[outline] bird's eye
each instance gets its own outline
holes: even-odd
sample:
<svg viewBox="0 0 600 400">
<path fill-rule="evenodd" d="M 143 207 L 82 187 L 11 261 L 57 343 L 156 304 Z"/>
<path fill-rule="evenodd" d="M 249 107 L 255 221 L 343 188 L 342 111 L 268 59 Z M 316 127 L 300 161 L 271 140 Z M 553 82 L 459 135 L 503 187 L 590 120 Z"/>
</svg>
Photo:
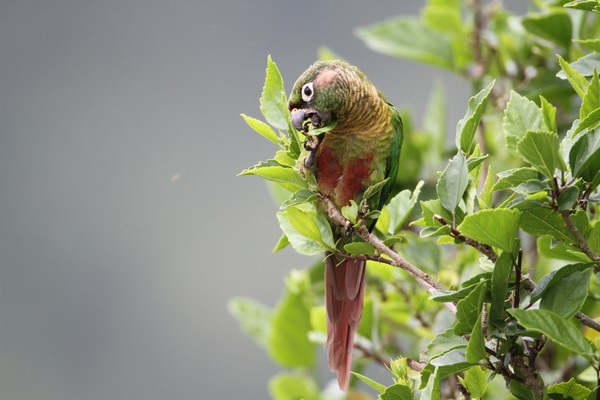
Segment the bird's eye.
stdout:
<svg viewBox="0 0 600 400">
<path fill-rule="evenodd" d="M 314 93 L 313 87 L 313 83 L 309 82 L 302 87 L 302 98 L 305 102 L 309 102 L 312 98 Z"/>
</svg>

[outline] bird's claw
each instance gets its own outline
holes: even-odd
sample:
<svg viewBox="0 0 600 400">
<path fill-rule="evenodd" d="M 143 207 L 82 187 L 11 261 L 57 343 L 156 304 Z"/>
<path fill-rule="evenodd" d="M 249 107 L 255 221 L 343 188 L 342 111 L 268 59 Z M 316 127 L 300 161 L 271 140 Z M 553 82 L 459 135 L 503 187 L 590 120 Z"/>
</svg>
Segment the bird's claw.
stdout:
<svg viewBox="0 0 600 400">
<path fill-rule="evenodd" d="M 312 169 L 315 165 L 316 152 L 320 144 L 320 137 L 315 137 L 311 136 L 307 137 L 303 144 L 305 150 L 310 152 L 304 160 L 304 167 L 307 169 Z"/>
<path fill-rule="evenodd" d="M 352 221 L 347 220 L 345 223 L 344 229 L 344 233 L 346 237 L 351 237 L 353 234 L 355 229 L 351 222 Z"/>
</svg>

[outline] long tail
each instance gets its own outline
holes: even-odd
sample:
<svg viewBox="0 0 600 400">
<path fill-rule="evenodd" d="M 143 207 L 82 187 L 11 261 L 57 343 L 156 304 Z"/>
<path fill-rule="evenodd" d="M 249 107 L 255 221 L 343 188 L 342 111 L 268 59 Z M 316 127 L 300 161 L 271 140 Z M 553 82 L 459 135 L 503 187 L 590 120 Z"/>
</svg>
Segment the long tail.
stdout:
<svg viewBox="0 0 600 400">
<path fill-rule="evenodd" d="M 328 256 L 326 260 L 325 273 L 325 288 L 327 319 L 327 344 L 329 351 L 329 368 L 338 373 L 338 383 L 341 389 L 346 389 L 348 385 L 351 365 L 352 353 L 354 341 L 354 334 L 360 323 L 363 306 L 365 271 L 365 261 L 348 259 L 338 262 L 334 256 Z"/>
</svg>

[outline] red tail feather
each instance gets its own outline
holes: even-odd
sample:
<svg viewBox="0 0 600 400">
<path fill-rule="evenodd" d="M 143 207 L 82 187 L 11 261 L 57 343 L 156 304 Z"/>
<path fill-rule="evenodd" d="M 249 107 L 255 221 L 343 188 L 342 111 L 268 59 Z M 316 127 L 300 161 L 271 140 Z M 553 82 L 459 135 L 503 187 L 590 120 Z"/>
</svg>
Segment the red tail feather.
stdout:
<svg viewBox="0 0 600 400">
<path fill-rule="evenodd" d="M 332 371 L 337 371 L 339 387 L 345 390 L 348 386 L 354 340 L 354 334 L 360 323 L 363 306 L 365 269 L 365 261 L 348 259 L 338 262 L 332 255 L 326 258 L 325 275 L 325 288 L 327 319 L 327 345 L 329 349 L 329 366 Z"/>
</svg>

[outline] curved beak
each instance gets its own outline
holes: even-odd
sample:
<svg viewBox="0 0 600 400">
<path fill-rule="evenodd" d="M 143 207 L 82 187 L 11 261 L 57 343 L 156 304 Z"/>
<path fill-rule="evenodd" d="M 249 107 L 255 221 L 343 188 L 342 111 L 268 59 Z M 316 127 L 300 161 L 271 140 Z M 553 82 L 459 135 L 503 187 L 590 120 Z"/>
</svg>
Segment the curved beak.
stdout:
<svg viewBox="0 0 600 400">
<path fill-rule="evenodd" d="M 292 124 L 298 131 L 302 131 L 303 129 L 303 123 L 307 116 L 307 114 L 306 110 L 294 108 L 291 112 L 290 115 L 291 120 Z"/>
<path fill-rule="evenodd" d="M 302 131 L 307 132 L 308 128 L 304 123 L 305 121 L 310 119 L 312 126 L 318 128 L 327 125 L 331 118 L 331 112 L 319 112 L 311 108 L 307 109 L 301 109 L 295 108 L 290 111 L 290 116 L 292 124 L 298 131 Z"/>
</svg>

